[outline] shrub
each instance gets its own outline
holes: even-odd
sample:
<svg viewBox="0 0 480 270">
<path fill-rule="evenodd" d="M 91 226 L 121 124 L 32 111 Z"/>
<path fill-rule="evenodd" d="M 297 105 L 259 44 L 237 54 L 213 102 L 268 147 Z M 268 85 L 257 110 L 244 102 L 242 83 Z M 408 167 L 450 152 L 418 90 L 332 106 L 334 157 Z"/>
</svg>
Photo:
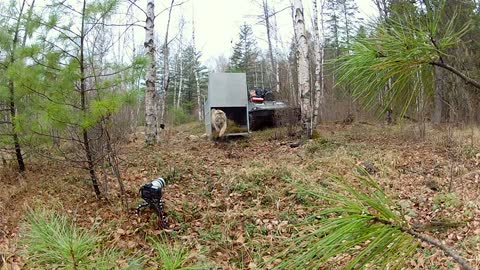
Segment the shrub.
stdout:
<svg viewBox="0 0 480 270">
<path fill-rule="evenodd" d="M 25 247 L 26 255 L 28 259 L 28 268 L 57 269 L 95 269 L 100 270 L 105 269 L 142 269 L 141 265 L 137 260 L 133 260 L 128 267 L 116 267 L 116 263 L 120 256 L 120 254 L 117 250 L 104 247 L 100 245 L 101 237 L 90 230 L 79 228 L 64 215 L 43 209 L 41 210 L 29 210 L 26 215 L 26 220 L 23 225 L 23 234 L 22 243 Z"/>
<path fill-rule="evenodd" d="M 176 126 L 196 121 L 196 117 L 192 115 L 187 113 L 183 108 L 171 108 L 168 110 L 169 122 L 174 126 Z"/>
<path fill-rule="evenodd" d="M 157 258 L 161 263 L 161 269 L 166 270 L 188 270 L 205 269 L 205 267 L 197 264 L 190 264 L 189 262 L 192 256 L 191 257 L 190 251 L 187 247 L 183 246 L 180 247 L 167 243 L 167 241 L 163 239 L 159 241 L 152 238 L 153 245 L 156 252 Z"/>
</svg>

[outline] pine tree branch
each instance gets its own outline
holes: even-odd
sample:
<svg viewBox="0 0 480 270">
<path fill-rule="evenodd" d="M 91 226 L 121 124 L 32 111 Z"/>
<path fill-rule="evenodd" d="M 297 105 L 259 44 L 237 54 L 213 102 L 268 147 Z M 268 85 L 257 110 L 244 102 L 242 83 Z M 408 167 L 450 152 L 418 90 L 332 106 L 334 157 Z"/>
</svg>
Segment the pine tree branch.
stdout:
<svg viewBox="0 0 480 270">
<path fill-rule="evenodd" d="M 468 77 L 460 71 L 457 69 L 445 63 L 434 61 L 435 62 L 430 62 L 430 65 L 437 66 L 445 69 L 453 73 L 462 79 L 467 85 L 471 85 L 475 87 L 476 89 L 480 91 L 480 82 L 477 81 Z"/>
<path fill-rule="evenodd" d="M 76 105 L 65 102 L 61 103 L 63 102 L 56 101 L 51 98 L 47 95 L 38 91 L 31 87 L 24 85 L 28 90 L 42 97 L 55 104 L 60 105 L 64 105 L 72 107 L 76 109 L 80 109 L 81 108 Z"/>
<path fill-rule="evenodd" d="M 43 40 L 50 45 L 52 45 L 54 47 L 58 48 L 61 52 L 74 59 L 78 62 L 80 62 L 80 59 L 76 56 L 67 51 L 66 49 L 59 46 L 53 42 L 47 40 Z"/>
<path fill-rule="evenodd" d="M 114 72 L 102 74 L 97 74 L 85 76 L 85 79 L 96 78 L 105 77 L 109 77 L 120 74 L 126 71 L 127 71 L 133 67 L 131 66 L 129 66 Z"/>
<path fill-rule="evenodd" d="M 428 236 L 417 232 L 413 230 L 406 230 L 405 232 L 419 239 L 440 249 L 453 259 L 466 270 L 473 270 L 473 267 L 469 265 L 467 261 L 459 254 L 454 250 L 441 243 L 441 242 L 436 239 L 432 238 Z"/>
<path fill-rule="evenodd" d="M 422 241 L 437 247 L 446 253 L 450 257 L 453 259 L 466 270 L 474 270 L 463 257 L 457 252 L 451 248 L 441 243 L 440 241 L 429 236 L 418 232 L 414 230 L 402 228 L 394 224 L 389 221 L 384 220 L 377 217 L 373 217 L 373 222 L 380 223 L 389 226 L 397 227 L 402 231 L 409 234 Z"/>
</svg>

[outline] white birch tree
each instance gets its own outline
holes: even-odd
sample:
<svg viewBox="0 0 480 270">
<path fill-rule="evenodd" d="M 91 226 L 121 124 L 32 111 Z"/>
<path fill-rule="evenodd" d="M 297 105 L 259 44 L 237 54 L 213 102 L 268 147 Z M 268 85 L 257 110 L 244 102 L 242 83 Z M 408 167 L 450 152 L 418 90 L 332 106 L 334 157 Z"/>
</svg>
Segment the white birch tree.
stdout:
<svg viewBox="0 0 480 270">
<path fill-rule="evenodd" d="M 314 128 L 318 123 L 319 116 L 320 106 L 324 104 L 323 81 L 322 73 L 323 65 L 322 57 L 323 57 L 321 49 L 322 47 L 319 30 L 318 23 L 318 15 L 317 0 L 313 0 L 313 24 L 315 40 L 314 43 L 315 57 L 315 61 L 316 65 L 314 83 L 315 81 L 315 93 L 313 115 L 313 124 Z"/>
<path fill-rule="evenodd" d="M 155 51 L 156 51 L 154 39 L 154 22 L 155 18 L 154 7 L 154 0 L 148 0 L 146 15 L 146 23 L 145 27 L 146 33 L 145 43 L 144 44 L 147 56 L 150 61 L 146 70 L 146 74 L 145 105 L 145 140 L 147 145 L 152 145 L 156 144 L 158 130 L 157 123 L 156 106 L 157 108 L 156 99 L 156 66 Z"/>
<path fill-rule="evenodd" d="M 178 64 L 180 69 L 178 81 L 179 82 L 178 87 L 179 87 L 176 108 L 180 108 L 181 101 L 182 95 L 184 75 L 183 74 L 184 67 L 183 62 L 184 64 L 183 57 L 183 51 L 184 49 L 182 45 L 183 41 L 183 26 L 182 24 L 180 31 L 178 40 L 179 60 Z"/>
<path fill-rule="evenodd" d="M 168 48 L 169 40 L 168 42 L 169 28 L 171 19 L 171 15 L 175 0 L 172 0 L 169 9 L 168 17 L 165 36 L 163 47 L 163 58 L 164 72 L 162 81 L 162 85 L 161 94 L 159 98 L 158 105 L 159 116 L 158 120 L 159 126 L 163 128 L 165 120 L 166 102 L 167 91 L 168 89 L 170 77 L 169 64 L 169 46 Z"/>
<path fill-rule="evenodd" d="M 201 121 L 203 120 L 203 112 L 202 108 L 203 108 L 201 100 L 201 92 L 199 78 L 198 70 L 197 65 L 193 65 L 193 71 L 195 79 L 196 86 L 197 106 L 198 120 Z M 194 52 L 193 52 L 196 57 L 197 53 L 197 52 L 195 40 L 195 22 L 193 17 L 192 19 L 192 44 Z M 196 62 L 196 59 L 193 61 Z"/>
<path fill-rule="evenodd" d="M 294 11 L 295 33 L 297 48 L 297 55 L 298 89 L 300 94 L 301 117 L 303 132 L 303 136 L 308 139 L 312 134 L 312 120 L 311 97 L 309 77 L 308 45 L 305 27 L 304 13 L 302 1 L 300 0 L 294 0 Z"/>
</svg>

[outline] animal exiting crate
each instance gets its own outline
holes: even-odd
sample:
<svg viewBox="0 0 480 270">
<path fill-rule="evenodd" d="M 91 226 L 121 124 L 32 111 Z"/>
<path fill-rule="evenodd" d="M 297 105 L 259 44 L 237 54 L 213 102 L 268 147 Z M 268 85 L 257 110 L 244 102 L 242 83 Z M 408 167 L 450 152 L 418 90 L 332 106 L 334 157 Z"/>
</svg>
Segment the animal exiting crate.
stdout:
<svg viewBox="0 0 480 270">
<path fill-rule="evenodd" d="M 227 119 L 227 128 L 225 136 L 244 136 L 248 135 L 250 131 L 248 115 L 249 111 L 248 106 L 248 96 L 246 80 L 246 75 L 243 73 L 213 73 L 209 75 L 208 97 L 204 104 L 205 126 L 207 135 L 211 138 L 215 137 L 212 128 L 212 124 L 211 113 L 212 109 L 222 110 L 226 115 Z"/>
</svg>

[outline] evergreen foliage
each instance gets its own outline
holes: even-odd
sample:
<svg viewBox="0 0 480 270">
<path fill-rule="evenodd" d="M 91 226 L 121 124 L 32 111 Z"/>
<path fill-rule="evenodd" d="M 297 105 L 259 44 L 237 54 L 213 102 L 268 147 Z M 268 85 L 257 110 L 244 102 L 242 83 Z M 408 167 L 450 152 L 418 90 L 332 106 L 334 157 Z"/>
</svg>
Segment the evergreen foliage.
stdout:
<svg viewBox="0 0 480 270">
<path fill-rule="evenodd" d="M 354 0 L 328 0 L 325 2 L 326 22 L 329 31 L 326 35 L 328 39 L 327 43 L 337 50 L 341 48 L 347 48 L 353 39 L 358 22 L 357 16 L 359 13 L 358 7 Z"/>
<path fill-rule="evenodd" d="M 208 72 L 206 67 L 200 63 L 201 52 L 199 52 L 191 45 L 190 45 L 182 49 L 181 57 L 172 66 L 175 70 L 171 71 L 173 83 L 170 84 L 171 91 L 168 92 L 178 95 L 175 98 L 180 100 L 181 105 L 186 112 L 193 114 L 195 108 L 196 108 L 197 97 L 196 86 L 197 88 L 196 76 L 198 75 L 200 89 L 201 101 L 206 96 L 208 81 Z M 182 87 L 180 96 L 179 97 L 176 88 L 180 87 L 180 80 Z M 182 65 L 183 71 L 181 77 L 178 71 L 180 70 L 180 65 Z"/>
<path fill-rule="evenodd" d="M 447 50 L 458 45 L 461 41 L 461 37 L 468 31 L 470 25 L 466 24 L 459 31 L 454 27 L 457 17 L 453 16 L 443 28 L 440 35 L 438 34 L 443 12 L 442 6 L 428 14 L 398 14 L 385 22 L 378 22 L 372 27 L 374 30 L 370 37 L 361 38 L 352 45 L 350 54 L 343 55 L 335 62 L 338 66 L 339 82 L 349 86 L 355 98 L 363 100 L 367 106 L 371 108 L 375 106 L 380 99 L 385 101 L 385 109 L 394 104 L 401 107 L 401 114 L 405 113 L 414 102 L 423 94 L 427 97 L 431 97 L 433 89 L 433 67 L 443 56 L 447 55 Z M 392 82 L 389 91 L 383 91 L 390 81 Z"/>
<path fill-rule="evenodd" d="M 22 241 L 26 248 L 26 254 L 29 267 L 48 269 L 56 268 L 67 269 L 96 269 L 100 270 L 105 269 L 142 269 L 139 259 L 132 259 L 128 267 L 121 267 L 117 266 L 117 261 L 120 257 L 121 253 L 115 249 L 107 248 L 102 245 L 102 237 L 94 233 L 94 229 L 86 230 L 82 228 L 78 228 L 74 223 L 65 216 L 48 210 L 40 209 L 42 210 L 29 210 L 26 216 L 26 220 L 23 226 L 24 235 Z"/>
<path fill-rule="evenodd" d="M 321 186 L 311 186 L 305 187 L 297 184 L 297 191 L 300 195 L 309 197 L 316 201 L 325 205 L 324 209 L 312 215 L 302 224 L 299 232 L 290 239 L 285 242 L 284 249 L 274 258 L 282 258 L 281 262 L 274 269 L 324 269 L 327 265 L 333 266 L 337 269 L 401 269 L 406 261 L 414 255 L 420 240 L 427 242 L 440 248 L 466 269 L 471 269 L 466 262 L 450 249 L 440 244 L 435 240 L 420 234 L 411 229 L 400 209 L 392 202 L 364 169 L 359 168 L 359 173 L 354 182 L 342 177 L 335 176 Z"/>
<path fill-rule="evenodd" d="M 241 72 L 246 73 L 247 77 L 247 87 L 250 88 L 254 87 L 257 81 L 256 76 L 257 76 L 256 71 L 259 54 L 259 51 L 257 47 L 256 41 L 253 34 L 252 27 L 245 23 L 240 28 L 239 39 L 234 45 L 233 49 L 233 53 L 230 59 L 230 65 L 229 72 Z"/>
<path fill-rule="evenodd" d="M 19 102 L 17 107 L 16 128 L 22 135 L 23 140 L 39 148 L 46 142 L 65 142 L 78 144 L 84 153 L 68 153 L 64 159 L 80 163 L 89 171 L 96 194 L 100 195 L 95 169 L 100 156 L 93 147 L 98 139 L 93 139 L 89 133 L 105 129 L 110 118 L 128 103 L 139 100 L 139 86 L 133 84 L 142 72 L 146 63 L 143 58 L 133 59 L 132 63 L 124 63 L 106 57 L 109 49 L 113 45 L 112 30 L 105 26 L 105 22 L 115 13 L 119 2 L 111 0 L 98 0 L 96 1 L 84 1 L 81 9 L 72 12 L 73 7 L 63 1 L 52 2 L 43 12 L 42 17 L 29 13 L 30 19 L 23 29 L 26 35 L 36 31 L 35 40 L 28 46 L 19 47 L 16 59 L 9 67 L 6 73 L 15 86 L 15 95 Z M 81 22 L 81 27 L 73 27 L 77 22 Z M 61 151 L 57 154 L 63 155 Z"/>
</svg>

